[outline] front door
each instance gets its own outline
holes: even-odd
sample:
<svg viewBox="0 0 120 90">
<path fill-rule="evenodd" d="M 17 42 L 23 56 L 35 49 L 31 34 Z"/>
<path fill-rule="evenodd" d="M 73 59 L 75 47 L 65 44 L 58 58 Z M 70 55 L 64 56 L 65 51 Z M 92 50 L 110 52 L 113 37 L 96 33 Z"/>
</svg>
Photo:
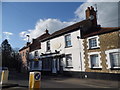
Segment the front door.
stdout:
<svg viewBox="0 0 120 90">
<path fill-rule="evenodd" d="M 57 73 L 56 64 L 56 59 L 53 59 L 52 62 L 52 73 Z"/>
</svg>

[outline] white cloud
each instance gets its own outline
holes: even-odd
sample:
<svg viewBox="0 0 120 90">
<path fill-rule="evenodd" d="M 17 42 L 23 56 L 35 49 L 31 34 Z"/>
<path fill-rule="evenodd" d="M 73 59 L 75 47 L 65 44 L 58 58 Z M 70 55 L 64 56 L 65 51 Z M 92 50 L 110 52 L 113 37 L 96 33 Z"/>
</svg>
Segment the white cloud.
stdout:
<svg viewBox="0 0 120 90">
<path fill-rule="evenodd" d="M 49 33 L 52 33 L 56 31 L 57 30 L 61 29 L 74 23 L 73 21 L 69 22 L 63 22 L 57 19 L 47 18 L 49 19 L 41 19 L 36 23 L 35 28 L 36 29 L 24 31 L 20 33 L 20 37 L 24 38 L 22 39 L 26 41 L 27 39 L 26 35 L 29 34 L 30 36 L 30 40 L 32 40 L 32 38 L 35 38 L 43 34 L 44 32 L 45 34 L 46 27 L 49 31 Z"/>
<path fill-rule="evenodd" d="M 35 38 L 39 36 L 44 33 L 44 32 L 46 29 L 46 28 L 48 29 L 50 33 L 52 33 L 67 26 L 79 21 L 84 20 L 86 15 L 85 14 L 85 9 L 86 11 L 87 7 L 92 6 L 94 6 L 95 9 L 95 4 L 97 4 L 97 8 L 98 12 L 97 11 L 98 19 L 98 24 L 99 24 L 103 27 L 113 27 L 118 26 L 118 7 L 117 3 L 113 2 L 104 2 L 103 0 L 99 0 L 102 2 L 97 2 L 95 1 L 94 3 L 94 0 L 86 0 L 88 1 L 84 3 L 78 7 L 74 13 L 75 14 L 75 18 L 69 22 L 60 21 L 59 19 L 54 19 L 50 18 L 46 19 L 41 19 L 36 23 L 35 28 L 35 29 L 30 30 L 26 30 L 20 33 L 20 35 L 23 39 L 23 40 L 27 41 L 27 39 L 26 35 L 29 34 L 30 36 L 30 40 L 32 40 L 32 38 Z"/>
<path fill-rule="evenodd" d="M 84 3 L 78 8 L 77 9 L 75 12 L 75 14 L 76 18 L 74 18 L 78 21 L 85 19 L 85 11 L 87 7 L 92 6 L 95 8 L 95 3 L 97 6 L 97 10 L 98 10 L 97 14 L 98 20 L 98 24 L 99 24 L 104 27 L 114 27 L 118 26 L 118 3 L 114 2 L 95 2 L 89 3 L 91 2 L 87 3 Z"/>
<path fill-rule="evenodd" d="M 3 32 L 4 36 L 2 36 L 6 39 L 10 39 L 10 36 L 14 34 L 10 32 Z"/>
</svg>

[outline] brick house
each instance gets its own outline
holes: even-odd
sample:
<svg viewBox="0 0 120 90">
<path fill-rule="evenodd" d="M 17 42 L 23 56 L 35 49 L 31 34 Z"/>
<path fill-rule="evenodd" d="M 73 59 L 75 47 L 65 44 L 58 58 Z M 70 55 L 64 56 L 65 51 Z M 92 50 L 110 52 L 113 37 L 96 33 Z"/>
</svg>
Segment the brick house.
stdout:
<svg viewBox="0 0 120 90">
<path fill-rule="evenodd" d="M 120 74 L 120 27 L 116 27 L 102 28 L 101 26 L 101 29 L 95 32 L 88 34 L 84 36 L 84 42 L 83 47 L 84 45 L 84 50 L 85 68 L 86 68 L 85 70 L 87 76 L 88 74 L 88 77 L 95 78 L 116 79 L 118 79 Z"/>
<path fill-rule="evenodd" d="M 30 44 L 31 43 L 27 42 L 26 46 L 25 46 L 19 50 L 19 54 L 22 61 L 22 67 L 21 68 L 22 72 L 26 72 L 28 69 L 28 64 L 29 60 L 28 62 L 29 57 L 29 53 L 30 47 L 29 49 Z"/>
</svg>

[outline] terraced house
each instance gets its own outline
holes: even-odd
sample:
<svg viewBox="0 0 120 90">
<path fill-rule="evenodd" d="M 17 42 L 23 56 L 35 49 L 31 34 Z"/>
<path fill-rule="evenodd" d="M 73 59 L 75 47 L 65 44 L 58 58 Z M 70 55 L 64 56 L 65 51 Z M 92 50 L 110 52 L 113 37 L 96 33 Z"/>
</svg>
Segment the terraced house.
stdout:
<svg viewBox="0 0 120 90">
<path fill-rule="evenodd" d="M 67 75 L 72 76 L 83 78 L 93 78 L 112 79 L 118 79 L 120 74 L 120 40 L 120 31 L 119 33 L 120 27 L 118 27 L 104 28 L 97 24 L 96 12 L 92 6 L 90 8 L 89 6 L 85 12 L 86 14 L 86 19 L 82 21 L 69 26 L 55 32 L 51 34 L 48 33 L 48 30 L 46 30 L 46 33 L 40 36 L 31 43 L 30 48 L 29 59 L 31 63 L 31 70 L 35 70 L 35 68 L 42 71 L 44 73 L 45 71 L 48 75 L 48 71 L 50 73 Z M 46 34 L 47 34 L 44 38 L 39 38 Z M 38 58 L 37 62 L 33 59 Z M 42 61 L 42 66 L 41 64 Z"/>
<path fill-rule="evenodd" d="M 104 79 L 108 78 L 106 79 L 119 79 L 120 71 L 120 26 L 119 28 L 117 27 L 113 27 L 109 28 L 102 28 L 99 30 L 95 32 L 88 34 L 84 36 L 84 45 L 83 43 L 84 48 L 85 70 L 87 76 L 88 74 L 88 77 L 100 78 Z"/>
</svg>

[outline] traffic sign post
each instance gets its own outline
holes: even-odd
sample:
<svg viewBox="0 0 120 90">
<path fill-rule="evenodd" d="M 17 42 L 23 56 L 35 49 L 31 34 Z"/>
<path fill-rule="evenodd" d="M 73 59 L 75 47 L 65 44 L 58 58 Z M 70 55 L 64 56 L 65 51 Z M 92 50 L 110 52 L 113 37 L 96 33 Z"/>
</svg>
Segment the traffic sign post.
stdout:
<svg viewBox="0 0 120 90">
<path fill-rule="evenodd" d="M 30 72 L 29 79 L 29 89 L 32 90 L 37 89 L 35 88 L 40 88 L 41 86 L 41 72 L 35 71 L 34 72 Z"/>
<path fill-rule="evenodd" d="M 0 71 L 0 84 L 4 84 L 8 82 L 8 76 L 9 72 L 7 68 Z"/>
</svg>

